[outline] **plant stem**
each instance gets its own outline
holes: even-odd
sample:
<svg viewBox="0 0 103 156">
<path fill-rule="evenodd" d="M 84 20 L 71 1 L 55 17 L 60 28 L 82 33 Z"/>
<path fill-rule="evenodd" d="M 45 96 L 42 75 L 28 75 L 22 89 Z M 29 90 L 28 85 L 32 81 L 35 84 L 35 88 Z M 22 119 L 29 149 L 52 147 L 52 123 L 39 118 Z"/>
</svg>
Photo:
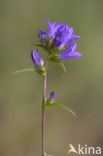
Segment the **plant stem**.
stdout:
<svg viewBox="0 0 103 156">
<path fill-rule="evenodd" d="M 45 108 L 43 107 L 45 98 L 46 98 L 46 88 L 47 74 L 47 62 L 45 65 L 45 75 L 43 79 L 43 98 L 42 111 L 42 156 L 45 156 Z"/>
</svg>

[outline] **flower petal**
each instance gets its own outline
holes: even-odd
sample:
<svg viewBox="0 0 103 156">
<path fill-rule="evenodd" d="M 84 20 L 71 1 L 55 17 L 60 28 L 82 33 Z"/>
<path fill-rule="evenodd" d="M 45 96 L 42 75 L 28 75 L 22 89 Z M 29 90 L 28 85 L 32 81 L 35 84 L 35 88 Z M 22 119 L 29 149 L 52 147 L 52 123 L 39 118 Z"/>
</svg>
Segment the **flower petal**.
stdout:
<svg viewBox="0 0 103 156">
<path fill-rule="evenodd" d="M 66 55 L 72 51 L 72 47 L 73 46 L 69 47 L 63 50 L 58 53 L 60 55 L 58 56 L 62 56 Z"/>
<path fill-rule="evenodd" d="M 55 21 L 52 25 L 52 34 L 50 35 L 55 36 L 55 34 L 58 29 L 60 25 L 60 22 L 59 21 Z"/>
<path fill-rule="evenodd" d="M 77 45 L 76 41 L 72 46 L 72 51 L 74 51 L 76 49 Z"/>
<path fill-rule="evenodd" d="M 48 36 L 51 36 L 52 29 L 51 28 L 51 22 L 46 18 L 44 18 L 47 24 L 47 32 Z"/>
<path fill-rule="evenodd" d="M 56 31 L 57 31 L 58 28 L 60 23 L 59 21 L 55 21 L 53 24 L 46 18 L 44 18 L 47 24 L 47 34 L 49 37 L 50 38 L 54 36 Z"/>
<path fill-rule="evenodd" d="M 52 91 L 49 97 L 49 101 L 53 101 L 55 93 L 53 92 L 55 91 Z"/>
<path fill-rule="evenodd" d="M 44 39 L 47 34 L 48 33 L 44 32 L 40 27 L 39 31 L 38 36 L 41 42 L 43 42 Z"/>
<path fill-rule="evenodd" d="M 33 62 L 36 68 L 37 64 L 39 67 L 40 58 L 39 60 L 38 50 L 35 50 L 35 49 L 31 51 L 31 57 Z"/>
<path fill-rule="evenodd" d="M 70 38 L 74 31 L 72 27 L 70 28 L 69 29 L 69 34 L 68 38 Z"/>
<path fill-rule="evenodd" d="M 79 39 L 80 37 L 81 36 L 73 35 L 72 35 L 71 39 L 74 40 L 75 39 Z"/>
<path fill-rule="evenodd" d="M 72 53 L 74 53 L 76 55 L 74 56 L 80 59 L 80 56 L 82 56 L 82 54 L 76 51 Z"/>
<path fill-rule="evenodd" d="M 80 56 L 83 56 L 78 52 L 71 52 L 65 55 L 59 56 L 59 59 L 65 59 L 73 57 L 80 58 Z"/>
<path fill-rule="evenodd" d="M 59 21 L 56 21 L 52 24 L 54 28 L 58 26 L 60 23 Z"/>
<path fill-rule="evenodd" d="M 75 50 L 77 46 L 77 43 L 74 43 L 74 44 L 67 48 L 58 53 L 59 56 L 57 57 L 60 59 L 66 59 L 71 57 L 75 57 L 80 58 L 78 57 L 83 56 L 78 52 L 73 50 Z"/>
</svg>

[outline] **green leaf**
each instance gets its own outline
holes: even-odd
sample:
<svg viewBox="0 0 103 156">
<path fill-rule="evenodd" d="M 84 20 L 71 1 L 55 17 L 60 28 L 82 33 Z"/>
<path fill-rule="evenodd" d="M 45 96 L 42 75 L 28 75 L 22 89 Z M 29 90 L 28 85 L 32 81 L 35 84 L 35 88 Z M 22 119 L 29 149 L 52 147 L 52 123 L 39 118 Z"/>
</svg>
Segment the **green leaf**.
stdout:
<svg viewBox="0 0 103 156">
<path fill-rule="evenodd" d="M 33 68 L 27 68 L 29 69 L 24 69 L 18 70 L 12 73 L 12 75 L 13 75 L 25 72 L 31 71 L 35 71 L 35 69 Z"/>
<path fill-rule="evenodd" d="M 64 105 L 57 103 L 53 101 L 54 102 L 49 103 L 51 104 L 45 105 L 45 107 L 49 107 L 54 106 L 62 108 L 66 110 L 71 113 L 72 113 L 72 115 L 76 117 L 76 115 L 71 109 Z"/>
</svg>

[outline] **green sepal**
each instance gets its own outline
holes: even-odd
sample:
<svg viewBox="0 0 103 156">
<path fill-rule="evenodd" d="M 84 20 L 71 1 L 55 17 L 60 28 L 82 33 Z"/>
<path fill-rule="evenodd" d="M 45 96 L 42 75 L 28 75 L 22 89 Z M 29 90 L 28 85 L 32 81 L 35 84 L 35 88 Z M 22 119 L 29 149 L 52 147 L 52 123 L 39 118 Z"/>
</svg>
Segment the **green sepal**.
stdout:
<svg viewBox="0 0 103 156">
<path fill-rule="evenodd" d="M 66 110 L 71 113 L 72 113 L 72 115 L 76 117 L 76 115 L 71 109 L 66 106 L 62 104 L 57 103 L 54 101 L 49 101 L 48 99 L 44 100 L 43 107 L 45 109 L 46 109 L 50 107 L 54 107 L 53 106 L 59 107 Z"/>
<path fill-rule="evenodd" d="M 62 68 L 65 74 L 66 71 L 66 68 L 63 62 L 60 61 L 59 64 Z"/>
<path fill-rule="evenodd" d="M 53 54 L 53 53 L 57 54 L 59 51 L 59 49 L 58 48 L 54 48 L 52 44 L 49 46 L 50 43 L 49 42 L 48 37 L 47 40 L 45 40 L 44 39 L 43 44 L 32 44 L 32 46 L 39 47 L 43 48 L 48 54 Z"/>
<path fill-rule="evenodd" d="M 36 71 L 37 73 L 44 77 L 45 75 L 45 70 L 41 68 L 38 68 L 37 66 Z"/>
</svg>

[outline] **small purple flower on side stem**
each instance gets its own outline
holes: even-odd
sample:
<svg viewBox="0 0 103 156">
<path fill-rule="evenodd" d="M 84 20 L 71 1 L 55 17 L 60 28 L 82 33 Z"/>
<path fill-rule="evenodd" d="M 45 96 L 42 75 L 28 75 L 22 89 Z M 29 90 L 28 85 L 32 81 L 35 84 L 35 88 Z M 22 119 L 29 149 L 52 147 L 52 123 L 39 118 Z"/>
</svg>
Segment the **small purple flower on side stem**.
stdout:
<svg viewBox="0 0 103 156">
<path fill-rule="evenodd" d="M 44 62 L 42 58 L 39 58 L 38 51 L 39 50 L 35 50 L 35 49 L 31 51 L 31 57 L 36 69 L 36 70 L 40 75 L 45 76 L 45 71 Z"/>
<path fill-rule="evenodd" d="M 35 66 L 35 67 L 40 66 L 40 59 L 38 54 L 38 50 L 35 50 L 35 49 L 31 51 L 31 57 L 33 62 Z"/>
<path fill-rule="evenodd" d="M 50 102 L 53 101 L 55 94 L 53 90 L 50 94 L 49 99 Z"/>
<path fill-rule="evenodd" d="M 74 43 L 73 45 L 63 50 L 58 53 L 58 58 L 61 59 L 66 59 L 71 57 L 75 57 L 79 59 L 81 55 L 82 56 L 83 55 L 76 51 L 75 50 L 77 46 L 77 43 Z"/>
</svg>

